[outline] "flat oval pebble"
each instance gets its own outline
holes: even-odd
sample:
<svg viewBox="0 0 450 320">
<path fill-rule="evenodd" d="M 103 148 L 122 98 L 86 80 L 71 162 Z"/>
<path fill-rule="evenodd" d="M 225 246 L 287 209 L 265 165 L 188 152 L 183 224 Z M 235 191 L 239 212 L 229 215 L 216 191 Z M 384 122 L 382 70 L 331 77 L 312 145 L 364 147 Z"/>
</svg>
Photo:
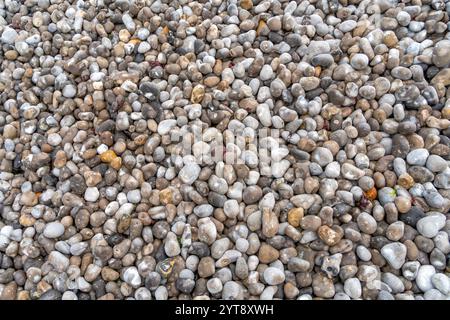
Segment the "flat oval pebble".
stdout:
<svg viewBox="0 0 450 320">
<path fill-rule="evenodd" d="M 57 238 L 64 234 L 64 225 L 63 225 L 59 222 L 52 222 L 46 225 L 43 233 L 45 237 L 50 238 Z"/>
</svg>

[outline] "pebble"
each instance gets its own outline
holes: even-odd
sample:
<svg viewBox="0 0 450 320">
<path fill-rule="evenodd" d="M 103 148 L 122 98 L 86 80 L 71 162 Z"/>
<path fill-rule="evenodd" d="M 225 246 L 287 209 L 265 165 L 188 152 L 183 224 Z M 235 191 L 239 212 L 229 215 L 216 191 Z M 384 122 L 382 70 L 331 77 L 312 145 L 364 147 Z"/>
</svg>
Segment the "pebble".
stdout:
<svg viewBox="0 0 450 320">
<path fill-rule="evenodd" d="M 419 289 L 425 292 L 429 291 L 429 290 L 433 289 L 432 277 L 436 274 L 436 271 L 434 267 L 430 265 L 422 265 L 418 270 L 418 272 L 416 278 L 416 283 Z"/>
<path fill-rule="evenodd" d="M 46 225 L 43 233 L 45 237 L 50 238 L 57 238 L 63 235 L 65 230 L 64 225 L 59 222 L 51 222 Z"/>
<path fill-rule="evenodd" d="M 95 187 L 87 187 L 84 194 L 84 198 L 86 201 L 93 202 L 97 201 L 100 195 L 100 194 L 97 188 Z"/>
<path fill-rule="evenodd" d="M 180 178 L 183 183 L 191 185 L 198 177 L 200 173 L 201 169 L 196 163 L 188 163 L 180 170 L 179 175 Z"/>
<path fill-rule="evenodd" d="M 422 218 L 421 219 L 417 221 L 417 231 L 424 236 L 428 238 L 432 238 L 436 236 L 438 234 L 439 230 L 443 228 L 444 227 L 446 222 L 446 217 L 442 214 L 437 212 Z"/>
<path fill-rule="evenodd" d="M 12 43 L 13 45 L 18 36 L 18 33 L 14 29 L 7 26 L 4 28 L 0 39 L 2 43 L 11 45 Z"/>
<path fill-rule="evenodd" d="M 333 161 L 333 156 L 330 150 L 326 148 L 319 147 L 312 153 L 311 158 L 311 160 L 317 163 L 321 166 L 323 167 L 327 165 Z"/>
<path fill-rule="evenodd" d="M 399 242 L 393 242 L 382 247 L 381 252 L 382 255 L 391 266 L 395 269 L 400 269 L 405 262 L 406 255 L 407 251 L 407 249 L 405 245 Z"/>
<path fill-rule="evenodd" d="M 448 167 L 447 161 L 446 161 L 441 157 L 433 154 L 429 156 L 426 163 L 426 167 L 433 172 L 441 172 L 447 169 Z"/>
<path fill-rule="evenodd" d="M 406 161 L 411 165 L 424 166 L 426 162 L 429 155 L 429 152 L 425 149 L 416 149 L 407 154 Z"/>
<path fill-rule="evenodd" d="M 353 299 L 357 299 L 361 297 L 362 293 L 362 289 L 360 281 L 356 278 L 351 278 L 344 281 L 344 290 L 347 295 L 351 298 Z"/>
<path fill-rule="evenodd" d="M 69 266 L 69 259 L 58 251 L 53 251 L 48 255 L 48 260 L 52 266 L 53 266 L 56 271 L 61 272 L 65 271 Z"/>
<path fill-rule="evenodd" d="M 63 96 L 67 98 L 71 98 L 75 97 L 76 93 L 77 93 L 76 88 L 74 85 L 70 84 L 65 86 L 64 87 L 62 91 Z"/>
<path fill-rule="evenodd" d="M 354 69 L 359 70 L 363 69 L 368 66 L 369 60 L 367 56 L 363 54 L 357 53 L 351 59 L 351 64 Z"/>
<path fill-rule="evenodd" d="M 439 290 L 442 294 L 446 295 L 449 293 L 450 289 L 450 280 L 448 276 L 442 273 L 437 273 L 432 276 L 431 281 L 434 287 Z"/>
<path fill-rule="evenodd" d="M 377 223 L 375 219 L 369 214 L 365 212 L 363 212 L 358 216 L 357 220 L 358 226 L 362 232 L 366 233 L 367 234 L 374 234 L 377 228 Z"/>
<path fill-rule="evenodd" d="M 270 285 L 278 285 L 284 282 L 285 278 L 284 272 L 280 270 L 280 269 L 272 267 L 267 267 L 269 268 L 265 269 L 264 274 L 263 274 L 265 282 Z"/>
</svg>

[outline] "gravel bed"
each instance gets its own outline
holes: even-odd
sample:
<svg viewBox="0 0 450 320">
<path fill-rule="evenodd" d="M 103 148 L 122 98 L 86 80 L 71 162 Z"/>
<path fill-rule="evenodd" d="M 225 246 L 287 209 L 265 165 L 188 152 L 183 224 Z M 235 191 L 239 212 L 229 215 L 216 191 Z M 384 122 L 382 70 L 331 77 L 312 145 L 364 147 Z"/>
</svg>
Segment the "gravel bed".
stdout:
<svg viewBox="0 0 450 320">
<path fill-rule="evenodd" d="M 441 300 L 450 298 L 450 21 L 450 0 L 311 0 L 307 1 L 265 0 L 0 0 L 0 300 L 40 300 L 294 299 Z"/>
</svg>

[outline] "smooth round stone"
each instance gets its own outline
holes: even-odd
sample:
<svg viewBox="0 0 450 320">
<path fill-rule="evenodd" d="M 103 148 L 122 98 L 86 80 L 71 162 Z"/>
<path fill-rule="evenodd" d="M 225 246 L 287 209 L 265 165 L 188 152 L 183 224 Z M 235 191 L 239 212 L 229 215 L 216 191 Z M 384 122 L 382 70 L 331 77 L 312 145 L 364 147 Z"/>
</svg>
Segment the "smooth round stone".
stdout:
<svg viewBox="0 0 450 320">
<path fill-rule="evenodd" d="M 338 294 L 337 292 L 333 298 L 333 300 L 351 300 L 351 298 L 346 294 L 342 292 L 338 292 Z"/>
<path fill-rule="evenodd" d="M 425 217 L 425 214 L 421 208 L 414 206 L 407 213 L 400 215 L 400 220 L 409 225 L 415 228 L 418 221 L 424 217 Z"/>
<path fill-rule="evenodd" d="M 273 76 L 273 70 L 271 66 L 269 65 L 264 65 L 261 70 L 259 79 L 260 78 L 263 82 L 264 81 L 271 79 Z"/>
<path fill-rule="evenodd" d="M 429 154 L 428 150 L 424 149 L 417 149 L 413 150 L 409 153 L 408 154 L 406 158 L 408 164 L 416 166 L 424 166 L 426 163 Z"/>
<path fill-rule="evenodd" d="M 48 260 L 53 267 L 59 272 L 62 272 L 66 270 L 69 266 L 69 260 L 66 256 L 61 253 L 57 251 L 53 251 L 48 255 Z"/>
<path fill-rule="evenodd" d="M 445 169 L 445 171 L 436 175 L 434 180 L 433 182 L 434 186 L 440 189 L 446 189 L 446 190 L 450 189 L 450 171 L 449 169 Z"/>
<path fill-rule="evenodd" d="M 194 214 L 201 218 L 207 217 L 212 215 L 214 210 L 214 208 L 212 205 L 208 204 L 203 204 L 194 208 Z"/>
<path fill-rule="evenodd" d="M 239 203 L 235 200 L 228 200 L 224 202 L 224 207 L 223 207 L 225 215 L 230 218 L 235 218 L 239 213 Z"/>
<path fill-rule="evenodd" d="M 407 68 L 399 66 L 400 67 L 395 67 L 391 72 L 392 76 L 395 78 L 403 80 L 407 80 L 411 78 L 412 76 L 412 72 Z"/>
<path fill-rule="evenodd" d="M 123 280 L 134 288 L 138 288 L 141 285 L 142 281 L 138 271 L 136 267 L 127 267 L 123 273 Z"/>
<path fill-rule="evenodd" d="M 395 293 L 399 293 L 403 292 L 405 288 L 403 282 L 398 277 L 391 273 L 387 272 L 382 274 L 382 278 L 381 278 L 384 283 L 387 284 L 392 291 L 390 292 Z"/>
<path fill-rule="evenodd" d="M 351 66 L 357 70 L 359 70 L 363 69 L 367 67 L 369 62 L 369 58 L 366 55 L 358 53 L 352 57 L 350 62 Z"/>
<path fill-rule="evenodd" d="M 441 68 L 449 65 L 450 63 L 450 40 L 441 40 L 435 44 L 433 50 L 432 61 L 437 67 Z"/>
<path fill-rule="evenodd" d="M 403 174 L 407 173 L 406 162 L 401 158 L 395 158 L 393 164 L 395 173 L 400 177 Z"/>
<path fill-rule="evenodd" d="M 324 172 L 325 172 L 326 177 L 331 178 L 335 178 L 339 177 L 340 173 L 340 165 L 338 162 L 334 161 L 327 165 Z"/>
<path fill-rule="evenodd" d="M 56 133 L 52 133 L 51 135 L 50 133 L 47 140 L 49 144 L 53 146 L 57 146 L 61 143 L 62 139 L 60 135 Z"/>
<path fill-rule="evenodd" d="M 426 167 L 433 172 L 441 172 L 448 168 L 448 164 L 446 160 L 445 160 L 441 157 L 437 155 L 433 155 L 433 154 L 429 156 L 426 162 Z"/>
<path fill-rule="evenodd" d="M 332 55 L 330 54 L 319 54 L 311 59 L 311 63 L 314 65 L 319 65 L 324 67 L 328 67 L 332 65 L 334 63 L 334 59 Z"/>
<path fill-rule="evenodd" d="M 270 127 L 272 124 L 272 122 L 270 110 L 268 105 L 264 103 L 257 106 L 256 113 L 258 117 L 259 120 L 263 126 Z"/>
<path fill-rule="evenodd" d="M 405 197 L 396 197 L 395 200 L 395 204 L 397 208 L 400 213 L 405 213 L 409 211 L 411 207 L 411 200 Z"/>
<path fill-rule="evenodd" d="M 400 25 L 402 26 L 406 26 L 410 23 L 411 19 L 411 17 L 409 13 L 405 11 L 401 10 L 403 11 L 399 11 L 396 18 Z"/>
<path fill-rule="evenodd" d="M 3 30 L 3 32 L 0 38 L 0 39 L 2 43 L 11 45 L 14 44 L 14 43 L 18 36 L 18 33 L 14 29 L 7 26 L 5 26 Z"/>
<path fill-rule="evenodd" d="M 396 241 L 400 240 L 403 237 L 404 233 L 405 226 L 403 222 L 401 221 L 397 221 L 388 226 L 388 227 L 386 230 L 386 236 L 389 240 Z"/>
<path fill-rule="evenodd" d="M 434 287 L 439 290 L 442 294 L 447 295 L 450 291 L 450 280 L 448 276 L 442 273 L 437 273 L 432 276 L 431 280 Z"/>
<path fill-rule="evenodd" d="M 158 125 L 158 133 L 161 135 L 165 135 L 169 133 L 171 129 L 177 125 L 177 121 L 174 119 L 169 119 L 161 121 Z"/>
<path fill-rule="evenodd" d="M 222 292 L 222 299 L 225 300 L 239 300 L 243 299 L 243 290 L 241 286 L 241 285 L 234 281 L 229 281 L 224 284 Z"/>
<path fill-rule="evenodd" d="M 426 292 L 429 290 L 433 289 L 432 277 L 436 274 L 436 271 L 434 267 L 430 265 L 423 265 L 419 268 L 416 279 L 416 283 L 418 287 L 422 292 Z"/>
<path fill-rule="evenodd" d="M 208 290 L 211 294 L 216 294 L 221 292 L 223 288 L 223 285 L 219 278 L 212 278 L 208 280 L 206 285 Z"/>
<path fill-rule="evenodd" d="M 255 185 L 256 186 L 250 186 L 244 189 L 243 194 L 243 201 L 247 204 L 252 204 L 258 201 L 262 196 L 262 191 L 260 187 Z"/>
<path fill-rule="evenodd" d="M 97 187 L 88 187 L 85 192 L 84 197 L 85 200 L 90 202 L 94 202 L 97 201 L 100 195 L 100 194 Z"/>
<path fill-rule="evenodd" d="M 180 170 L 178 177 L 182 180 L 182 182 L 189 185 L 193 183 L 198 177 L 200 173 L 201 169 L 199 165 L 195 163 L 189 162 Z"/>
<path fill-rule="evenodd" d="M 424 197 L 428 205 L 434 208 L 440 209 L 444 207 L 447 202 L 448 204 L 448 199 L 446 199 L 439 193 L 435 191 L 424 190 L 426 191 L 423 193 L 423 197 Z"/>
<path fill-rule="evenodd" d="M 160 286 L 155 290 L 154 295 L 156 300 L 166 300 L 168 299 L 168 295 L 167 288 L 163 286 Z"/>
<path fill-rule="evenodd" d="M 375 219 L 369 214 L 365 212 L 361 212 L 363 213 L 360 213 L 357 219 L 357 224 L 361 231 L 367 234 L 374 234 L 377 229 L 377 223 Z"/>
<path fill-rule="evenodd" d="M 151 47 L 149 43 L 147 42 L 142 42 L 139 44 L 138 51 L 140 53 L 145 53 L 151 49 Z"/>
<path fill-rule="evenodd" d="M 326 148 L 321 147 L 317 147 L 313 152 L 311 156 L 311 160 L 317 163 L 322 167 L 323 167 L 332 162 L 333 160 L 333 156 L 330 150 Z"/>
<path fill-rule="evenodd" d="M 167 235 L 165 244 L 164 246 L 165 252 L 168 257 L 174 257 L 180 254 L 180 246 L 176 236 L 172 233 L 171 232 Z"/>
<path fill-rule="evenodd" d="M 344 290 L 347 295 L 351 298 L 353 299 L 357 299 L 361 297 L 362 293 L 362 289 L 360 281 L 356 278 L 349 278 L 351 279 L 347 279 L 344 283 Z"/>
<path fill-rule="evenodd" d="M 293 272 L 307 272 L 310 267 L 310 263 L 307 261 L 303 259 L 297 257 L 293 257 L 289 259 L 288 264 L 288 269 Z"/>
<path fill-rule="evenodd" d="M 399 242 L 393 242 L 395 243 L 386 244 L 386 245 L 382 247 L 381 252 L 382 255 L 387 261 L 394 269 L 400 269 L 405 262 L 406 257 L 407 249 L 405 245 Z"/>
<path fill-rule="evenodd" d="M 77 90 L 75 86 L 71 84 L 64 86 L 63 90 L 62 91 L 63 96 L 67 98 L 72 98 L 76 96 Z"/>
<path fill-rule="evenodd" d="M 356 249 L 356 253 L 359 259 L 360 259 L 363 261 L 370 261 L 372 257 L 372 255 L 369 250 L 365 247 L 361 245 L 359 245 Z"/>
<path fill-rule="evenodd" d="M 46 226 L 43 233 L 45 237 L 50 238 L 57 238 L 63 235 L 65 230 L 64 226 L 59 222 L 51 222 L 46 225 Z"/>
<path fill-rule="evenodd" d="M 132 190 L 127 193 L 127 198 L 130 203 L 138 204 L 141 200 L 141 191 L 136 189 L 137 190 Z"/>
<path fill-rule="evenodd" d="M 273 267 L 270 267 L 265 270 L 263 275 L 264 277 L 265 282 L 270 285 L 278 285 L 284 282 L 285 278 L 285 276 L 284 272 L 277 268 Z"/>
<path fill-rule="evenodd" d="M 357 24 L 357 22 L 353 20 L 348 20 L 343 22 L 338 26 L 339 30 L 340 30 L 345 33 L 351 31 L 356 28 Z"/>
<path fill-rule="evenodd" d="M 372 178 L 367 176 L 362 176 L 358 181 L 359 188 L 360 186 L 362 190 L 367 191 L 372 190 L 370 189 L 374 188 L 374 181 Z"/>
<path fill-rule="evenodd" d="M 393 189 L 389 187 L 384 187 L 378 191 L 378 199 L 382 205 L 386 205 L 385 204 L 394 202 L 394 201 L 396 197 L 396 191 Z"/>
<path fill-rule="evenodd" d="M 417 231 L 424 236 L 428 238 L 432 238 L 436 236 L 438 234 L 439 230 L 443 228 L 444 227 L 446 222 L 446 217 L 442 214 L 436 212 L 428 216 L 424 217 L 417 221 Z"/>
</svg>

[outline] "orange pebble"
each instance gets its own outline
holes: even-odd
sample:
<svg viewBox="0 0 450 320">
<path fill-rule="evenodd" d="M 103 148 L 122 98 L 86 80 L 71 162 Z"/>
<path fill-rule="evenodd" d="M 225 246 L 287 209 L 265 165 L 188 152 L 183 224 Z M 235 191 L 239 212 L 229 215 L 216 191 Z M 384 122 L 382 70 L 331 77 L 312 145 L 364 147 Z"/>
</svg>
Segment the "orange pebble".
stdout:
<svg viewBox="0 0 450 320">
<path fill-rule="evenodd" d="M 111 167 L 112 167 L 116 170 L 119 170 L 121 168 L 122 164 L 122 159 L 119 157 L 117 157 L 113 159 L 110 163 Z"/>
<path fill-rule="evenodd" d="M 374 187 L 369 190 L 365 192 L 365 195 L 368 199 L 372 201 L 376 199 L 377 195 L 377 191 L 375 187 Z"/>
<path fill-rule="evenodd" d="M 100 155 L 100 158 L 103 163 L 104 162 L 110 163 L 112 161 L 116 158 L 117 158 L 117 156 L 113 150 L 108 150 L 104 152 Z"/>
</svg>

